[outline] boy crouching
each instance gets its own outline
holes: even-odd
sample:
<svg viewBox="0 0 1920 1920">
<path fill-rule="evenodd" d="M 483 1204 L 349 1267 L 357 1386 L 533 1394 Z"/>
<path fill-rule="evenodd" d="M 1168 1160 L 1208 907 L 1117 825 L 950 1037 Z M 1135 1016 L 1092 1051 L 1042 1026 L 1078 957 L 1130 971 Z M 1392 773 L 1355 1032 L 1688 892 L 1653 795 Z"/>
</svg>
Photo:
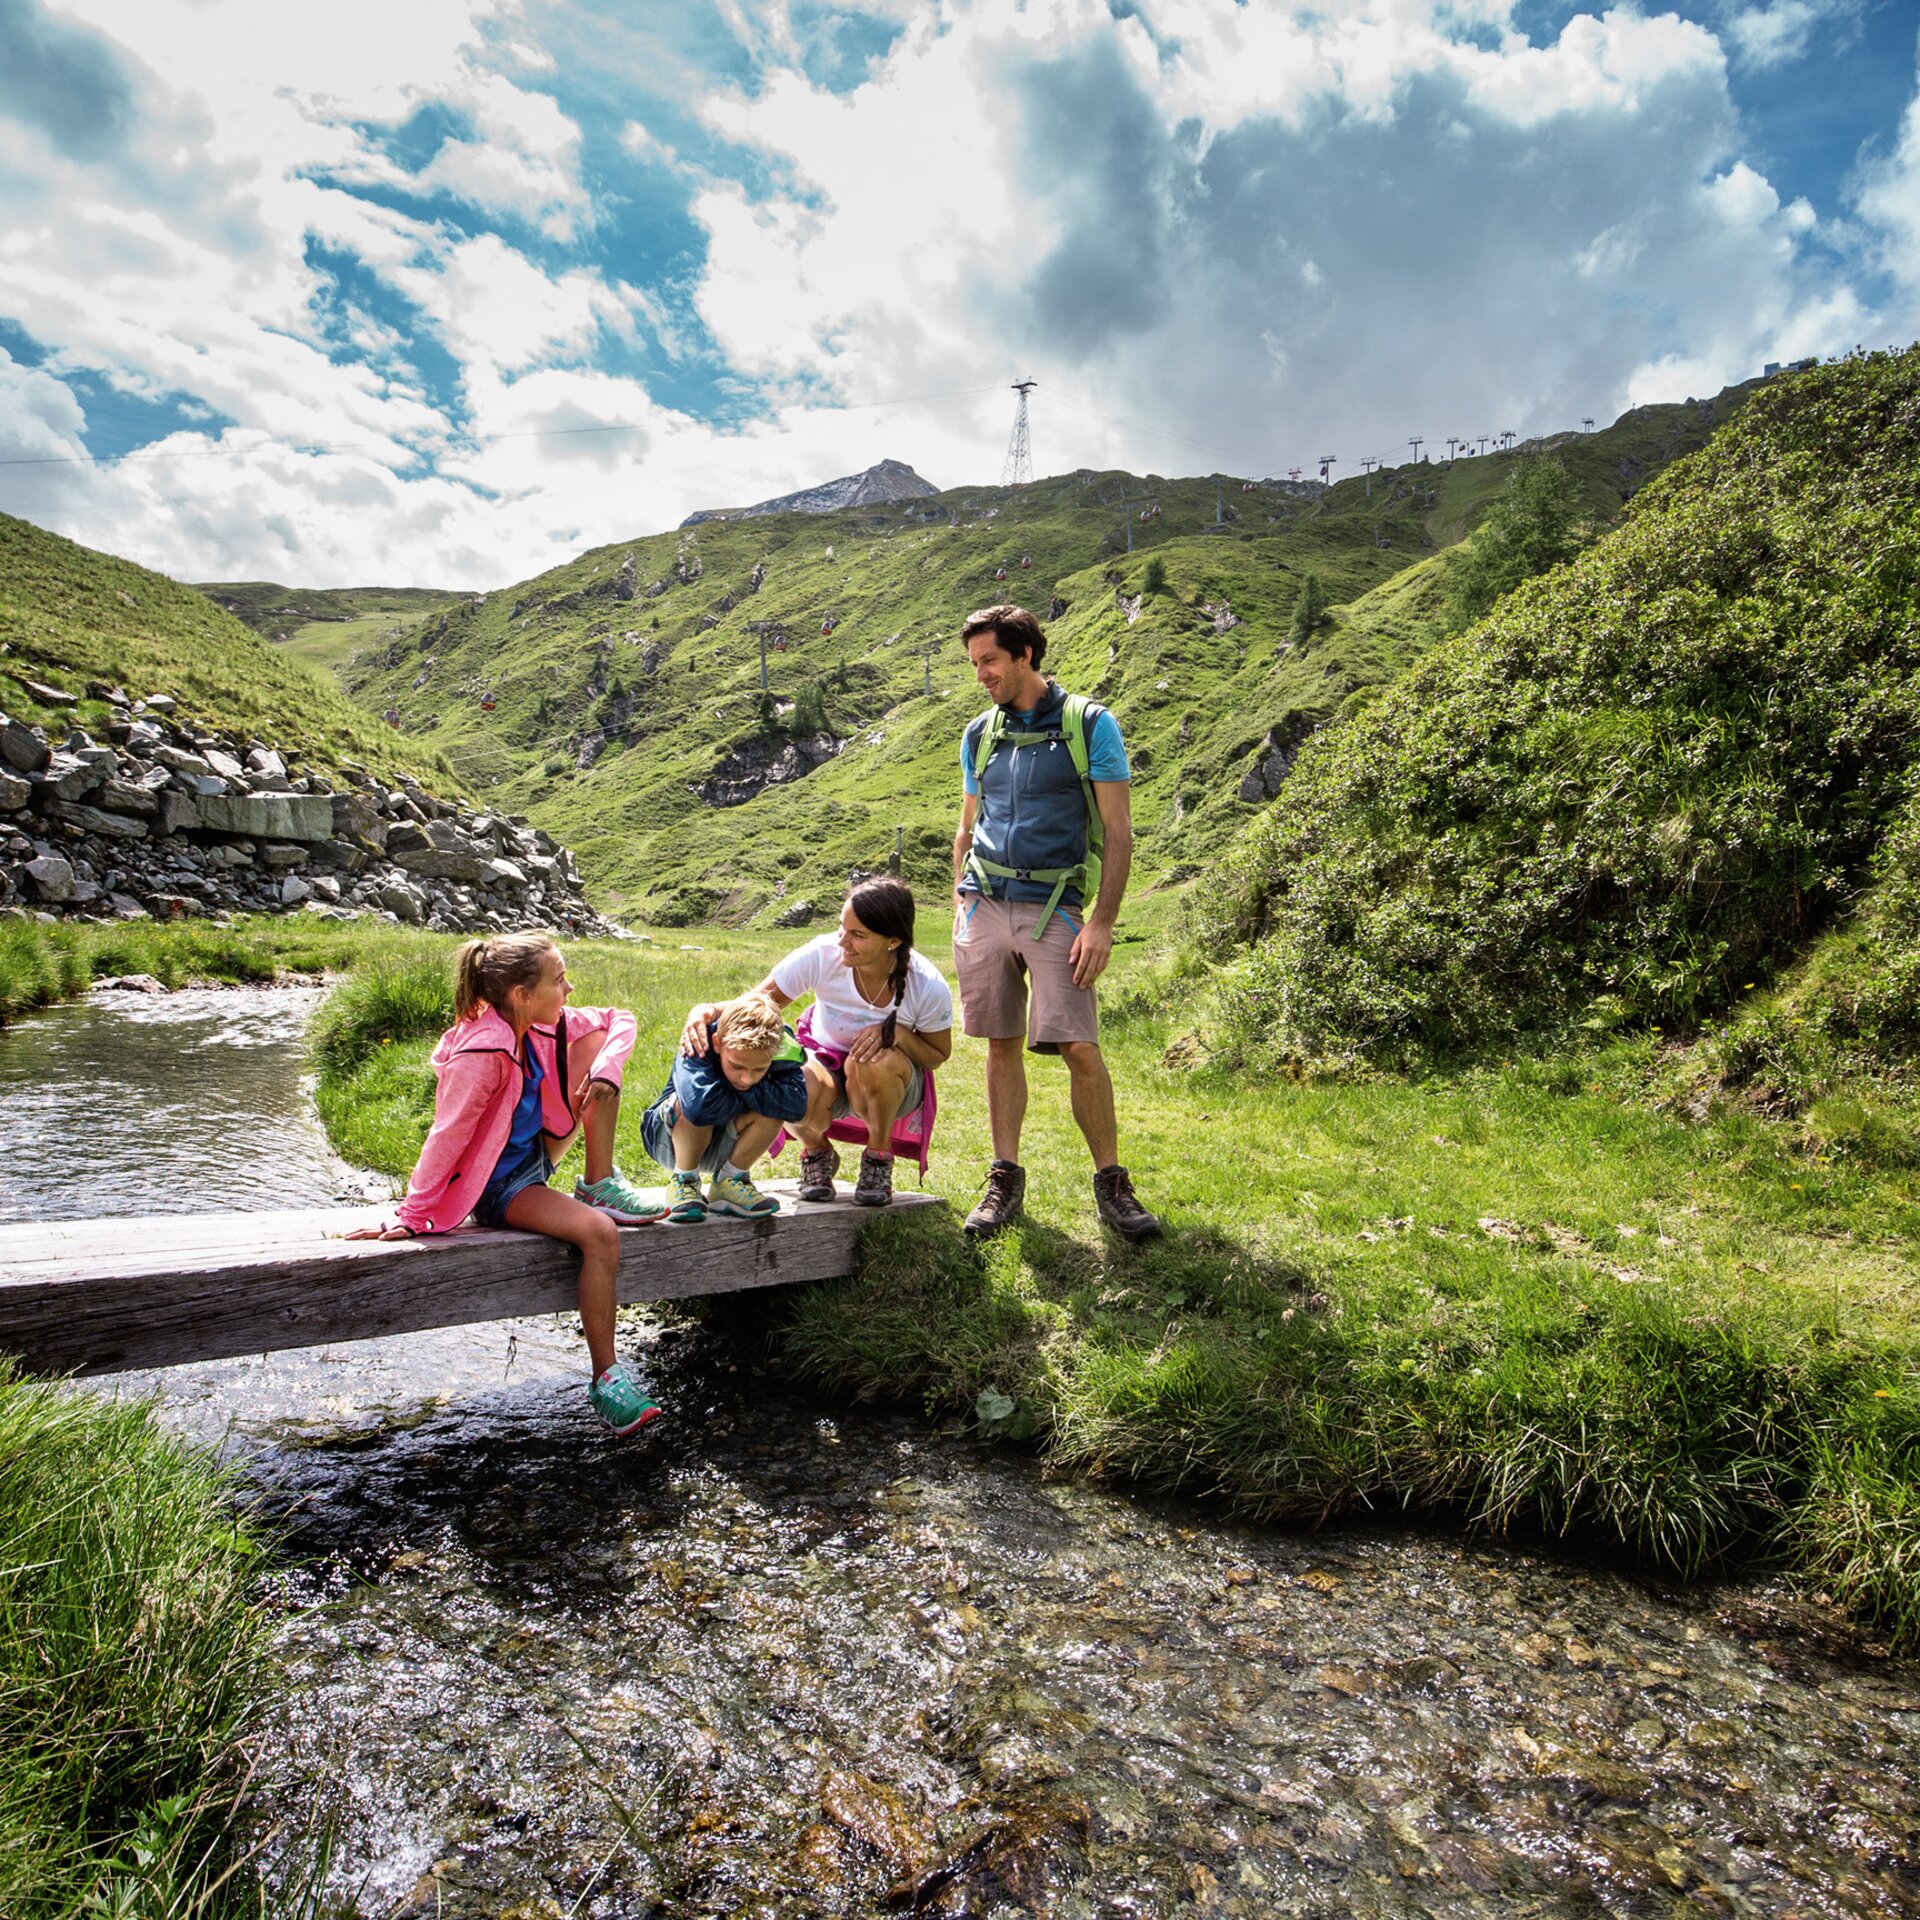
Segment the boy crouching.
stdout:
<svg viewBox="0 0 1920 1920">
<path fill-rule="evenodd" d="M 666 1225 L 689 1225 L 704 1222 L 709 1210 L 751 1219 L 778 1212 L 778 1200 L 755 1189 L 749 1172 L 783 1126 L 791 1126 L 805 1115 L 809 1098 L 801 1048 L 785 1028 L 778 1006 L 764 994 L 750 992 L 720 1008 L 712 1021 L 690 1016 L 669 1081 L 642 1119 L 642 1141 L 657 1163 L 672 1169 Z M 702 1192 L 701 1173 L 711 1176 L 710 1190 Z"/>
</svg>

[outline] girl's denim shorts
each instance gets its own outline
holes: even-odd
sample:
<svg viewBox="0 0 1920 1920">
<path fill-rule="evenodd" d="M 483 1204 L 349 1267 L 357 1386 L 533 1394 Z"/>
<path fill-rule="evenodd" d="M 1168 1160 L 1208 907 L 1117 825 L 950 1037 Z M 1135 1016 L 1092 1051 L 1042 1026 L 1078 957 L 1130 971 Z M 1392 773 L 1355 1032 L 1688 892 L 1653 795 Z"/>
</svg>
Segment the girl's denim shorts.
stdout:
<svg viewBox="0 0 1920 1920">
<path fill-rule="evenodd" d="M 473 1211 L 473 1218 L 479 1226 L 492 1229 L 505 1229 L 509 1224 L 505 1216 L 506 1205 L 521 1192 L 532 1186 L 545 1184 L 551 1177 L 554 1166 L 543 1142 L 538 1144 L 518 1168 L 504 1175 L 496 1174 L 482 1194 Z"/>
</svg>

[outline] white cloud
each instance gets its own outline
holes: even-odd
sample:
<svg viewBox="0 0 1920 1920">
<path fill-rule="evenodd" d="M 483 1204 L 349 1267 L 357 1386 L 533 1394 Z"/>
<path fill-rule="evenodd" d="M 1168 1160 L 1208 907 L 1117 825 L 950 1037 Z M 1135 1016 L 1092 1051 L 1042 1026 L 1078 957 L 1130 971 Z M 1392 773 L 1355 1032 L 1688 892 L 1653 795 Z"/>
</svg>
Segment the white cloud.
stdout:
<svg viewBox="0 0 1920 1920">
<path fill-rule="evenodd" d="M 41 371 L 0 360 L 0 446 L 77 448 L 85 419 L 61 376 L 83 368 L 150 400 L 187 394 L 240 427 L 170 436 L 150 462 L 0 472 L 9 507 L 185 576 L 503 584 L 580 545 L 671 524 L 694 506 L 738 504 L 897 456 L 946 486 L 998 473 L 1014 376 L 1034 373 L 1036 463 L 1179 471 L 1395 454 L 1411 432 L 1555 428 L 1645 399 L 1708 392 L 1772 359 L 1835 350 L 1882 324 L 1828 250 L 1845 239 L 1758 170 L 1729 91 L 1729 53 L 1750 67 L 1845 8 L 1792 0 L 1731 14 L 1720 37 L 1674 14 L 1599 9 L 1533 45 L 1508 0 L 1144 0 L 1117 22 L 1105 0 L 869 0 L 899 37 L 851 92 L 812 81 L 844 20 L 781 0 L 713 0 L 753 68 L 747 86 L 717 90 L 678 64 L 658 100 L 624 84 L 615 58 L 572 93 L 554 19 L 532 0 L 344 0 L 318 15 L 229 0 L 61 0 L 123 49 L 138 107 L 112 152 L 0 120 L 0 308 L 50 350 Z M 584 251 L 623 211 L 583 158 L 623 154 L 654 192 L 670 181 L 705 237 L 691 300 Z M 1913 315 L 1920 290 L 1920 104 L 1894 150 L 1862 177 L 1855 214 Z M 732 430 L 666 407 L 634 371 L 656 345 L 686 381 L 710 372 L 770 398 L 774 412 Z M 431 105 L 454 127 L 430 157 L 381 136 Z M 358 267 L 412 308 L 403 318 L 353 277 L 334 287 L 315 250 Z M 434 191 L 460 204 L 442 223 L 379 202 Z M 452 403 L 421 376 L 432 348 L 451 356 Z"/>
<path fill-rule="evenodd" d="M 1869 164 L 1864 170 L 1854 205 L 1872 234 L 1881 268 L 1903 289 L 1907 299 L 1901 320 L 1905 329 L 1920 330 L 1920 93 L 1916 93 L 1904 114 L 1894 151 Z"/>
<path fill-rule="evenodd" d="M 1761 70 L 1802 58 L 1807 53 L 1816 29 L 1829 22 L 1851 25 L 1859 15 L 1858 0 L 1769 0 L 1768 4 L 1732 8 L 1726 20 L 1726 33 L 1741 63 Z"/>
</svg>

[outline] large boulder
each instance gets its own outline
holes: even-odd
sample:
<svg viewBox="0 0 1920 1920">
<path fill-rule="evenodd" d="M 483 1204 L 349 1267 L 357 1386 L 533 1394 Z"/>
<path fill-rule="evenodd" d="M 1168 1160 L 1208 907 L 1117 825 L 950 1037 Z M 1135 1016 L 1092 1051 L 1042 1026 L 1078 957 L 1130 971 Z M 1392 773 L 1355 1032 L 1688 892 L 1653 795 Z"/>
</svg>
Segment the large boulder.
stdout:
<svg viewBox="0 0 1920 1920">
<path fill-rule="evenodd" d="M 328 840 L 334 831 L 331 800 L 325 796 L 285 794 L 226 794 L 201 794 L 195 803 L 205 828 L 271 840 L 313 842 Z"/>
<path fill-rule="evenodd" d="M 48 766 L 52 751 L 45 739 L 31 729 L 18 722 L 0 716 L 0 758 L 9 767 L 20 773 L 37 773 Z"/>
<path fill-rule="evenodd" d="M 25 863 L 24 871 L 38 898 L 49 903 L 65 902 L 72 898 L 75 882 L 74 867 L 66 860 L 56 855 L 44 855 Z"/>
<path fill-rule="evenodd" d="M 413 875 L 478 885 L 489 877 L 487 859 L 464 840 L 455 826 L 445 821 L 432 821 L 420 824 L 395 825 L 388 833 L 387 856 Z"/>
</svg>

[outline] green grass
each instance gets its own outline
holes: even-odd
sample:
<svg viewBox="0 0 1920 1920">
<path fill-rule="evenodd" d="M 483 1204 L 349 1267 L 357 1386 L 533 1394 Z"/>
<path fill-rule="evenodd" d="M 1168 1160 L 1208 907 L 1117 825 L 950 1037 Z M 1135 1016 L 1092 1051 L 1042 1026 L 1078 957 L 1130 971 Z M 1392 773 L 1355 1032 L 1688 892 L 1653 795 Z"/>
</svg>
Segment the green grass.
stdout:
<svg viewBox="0 0 1920 1920">
<path fill-rule="evenodd" d="M 769 1351 L 782 1371 L 839 1392 L 919 1402 L 1008 1437 L 1033 1439 L 1055 1464 L 1126 1483 L 1214 1495 L 1249 1516 L 1298 1521 L 1393 1507 L 1452 1515 L 1480 1529 L 1560 1532 L 1614 1544 L 1662 1568 L 1774 1561 L 1910 1642 L 1920 1635 L 1920 1583 L 1908 1532 L 1920 1460 L 1920 1206 L 1906 1172 L 1868 1159 L 1817 1156 L 1794 1131 L 1739 1108 L 1691 1126 L 1641 1098 L 1655 1062 L 1644 1039 L 1422 1081 L 1383 1076 L 1331 1086 L 1166 1068 L 1171 1026 L 1150 1009 L 1160 989 L 1147 952 L 1130 945 L 1115 963 L 1105 1041 L 1121 1094 L 1123 1156 L 1172 1231 L 1162 1245 L 1128 1250 L 1102 1240 L 1060 1070 L 1034 1061 L 1028 1220 L 990 1249 L 968 1247 L 955 1230 L 986 1166 L 982 1048 L 962 1038 L 946 1073 L 931 1184 L 955 1215 L 886 1219 L 867 1237 L 858 1276 L 774 1302 Z M 431 1113 L 430 1036 L 445 1010 L 446 962 L 421 948 L 401 976 L 356 991 L 326 1031 L 321 1107 L 343 1152 L 404 1178 Z M 749 984 L 784 948 L 778 937 L 736 934 L 708 953 L 580 945 L 568 953 L 582 999 L 632 1006 L 641 1031 L 618 1128 L 621 1159 L 644 1174 L 638 1114 L 663 1077 L 687 1003 Z"/>
<path fill-rule="evenodd" d="M 0 1361 L 0 1910 L 15 1920 L 65 1920 L 69 1914 L 151 1920 L 305 1912 L 317 1877 L 313 1834 L 267 1844 L 292 1884 L 268 1895 L 239 1828 L 252 1733 L 276 1682 L 269 1619 L 253 1599 L 263 1542 L 236 1512 L 231 1477 L 208 1456 L 161 1433 L 148 1406 L 112 1403 L 64 1387 L 26 1382 Z"/>
<path fill-rule="evenodd" d="M 525 812 L 576 849 L 590 882 L 615 906 L 665 925 L 704 919 L 763 924 L 797 898 L 835 897 L 850 866 L 879 867 L 901 829 L 907 876 L 921 886 L 939 881 L 958 803 L 957 736 L 983 702 L 954 636 L 966 611 L 999 598 L 1016 598 L 1049 616 L 1051 671 L 1114 707 L 1133 751 L 1137 855 L 1142 882 L 1189 877 L 1218 856 L 1258 810 L 1237 788 L 1270 733 L 1297 742 L 1361 691 L 1396 679 L 1443 630 L 1433 557 L 1472 527 L 1499 494 L 1517 455 L 1491 455 L 1343 480 L 1319 503 L 1270 488 L 1244 494 L 1238 481 L 1086 472 L 1050 477 L 1020 491 L 971 486 L 891 508 L 713 523 L 600 547 L 519 585 L 432 616 L 359 653 L 343 681 L 369 710 L 399 709 L 403 731 L 500 806 Z M 845 751 L 804 779 L 722 812 L 689 802 L 688 791 L 758 729 L 760 651 L 749 622 L 782 624 L 790 644 L 768 656 L 771 691 L 782 702 L 819 691 Z M 1639 475 L 1706 439 L 1712 423 L 1696 408 L 1646 409 L 1560 450 L 1589 516 L 1608 522 Z M 1335 614 L 1305 647 L 1283 648 L 1290 613 L 1309 570 L 1321 578 Z M 616 602 L 611 589 L 626 554 L 659 594 Z M 1165 574 L 1131 621 L 1119 602 L 1144 592 L 1150 566 Z M 597 728 L 607 741 L 590 767 L 579 766 L 581 740 Z M 1145 524 L 1126 516 L 1148 498 L 1162 510 Z M 1229 605 L 1239 624 L 1217 632 L 1214 610 Z M 675 571 L 682 558 L 702 569 L 689 583 Z"/>
<path fill-rule="evenodd" d="M 151 571 L 83 547 L 9 516 L 0 515 L 0 627 L 10 647 L 0 659 L 0 707 L 15 719 L 61 726 L 71 717 L 97 729 L 110 710 L 88 692 L 89 682 L 121 686 L 134 699 L 165 692 L 178 698 L 178 719 L 272 742 L 317 771 L 336 772 L 349 760 L 391 780 L 405 772 L 444 792 L 451 782 L 434 760 L 345 698 L 331 680 L 278 650 L 200 594 Z M 80 696 L 77 707 L 56 706 L 35 698 L 23 684 L 28 678 Z"/>
</svg>

